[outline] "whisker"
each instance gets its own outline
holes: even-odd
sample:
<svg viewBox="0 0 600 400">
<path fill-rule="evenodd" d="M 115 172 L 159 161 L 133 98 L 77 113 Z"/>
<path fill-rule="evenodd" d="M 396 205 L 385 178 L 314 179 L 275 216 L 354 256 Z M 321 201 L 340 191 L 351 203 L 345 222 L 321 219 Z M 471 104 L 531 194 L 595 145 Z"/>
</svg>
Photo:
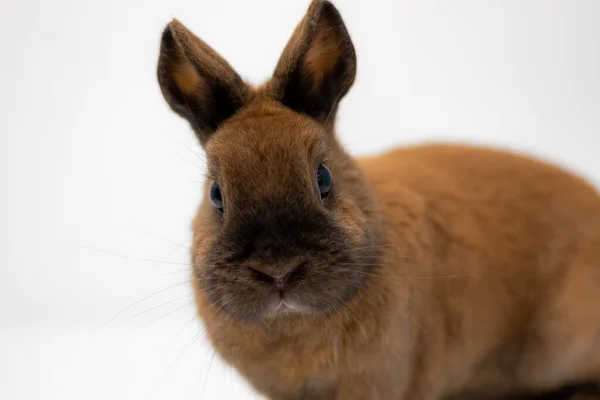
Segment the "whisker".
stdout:
<svg viewBox="0 0 600 400">
<path fill-rule="evenodd" d="M 341 268 L 346 271 L 351 271 L 355 273 L 362 274 L 366 276 L 367 276 L 384 279 L 390 279 L 405 278 L 404 276 L 398 277 L 400 276 L 386 276 L 372 273 L 367 271 L 363 271 L 353 268 Z"/>
<path fill-rule="evenodd" d="M 191 249 L 191 245 L 184 245 L 186 246 L 178 247 L 174 247 L 163 257 L 168 259 L 173 253 L 175 253 L 180 252 L 179 254 L 183 254 L 181 252 L 185 252 L 186 254 L 186 258 L 189 258 L 189 253 Z"/>
<path fill-rule="evenodd" d="M 178 157 L 179 157 L 183 160 L 187 162 L 193 166 L 197 169 L 202 170 L 202 167 L 194 163 L 183 156 L 177 153 L 176 153 Z"/>
<path fill-rule="evenodd" d="M 129 305 L 113 317 L 98 329 L 102 329 L 109 324 L 128 310 L 135 306 L 143 301 L 155 296 L 168 290 L 181 285 L 191 283 L 190 279 L 176 283 L 170 285 L 162 288 L 156 292 L 146 296 L 143 298 Z"/>
<path fill-rule="evenodd" d="M 333 112 L 336 107 L 337 106 L 342 94 L 342 92 L 340 92 L 334 101 L 332 106 L 329 112 L 325 121 L 324 126 L 327 126 L 328 123 L 330 118 L 333 113 Z"/>
<path fill-rule="evenodd" d="M 168 313 L 154 319 L 150 321 L 140 325 L 135 328 L 136 330 L 154 322 L 155 322 L 175 313 L 176 312 L 184 308 L 189 306 L 195 302 L 195 300 L 192 300 L 176 308 Z"/>
<path fill-rule="evenodd" d="M 169 376 L 172 370 L 178 363 L 183 357 L 187 351 L 200 337 L 204 331 L 204 329 L 200 329 L 188 343 L 179 354 L 177 358 L 175 360 L 168 368 L 165 374 L 167 376 Z"/>
<path fill-rule="evenodd" d="M 173 341 L 180 333 L 184 331 L 187 326 L 195 320 L 197 320 L 198 317 L 195 315 L 187 321 L 169 340 L 163 348 L 162 351 L 166 350 Z"/>
<path fill-rule="evenodd" d="M 184 147 L 197 158 L 202 162 L 206 162 L 206 160 L 204 159 L 198 154 L 191 149 L 185 144 L 182 142 L 178 140 L 169 132 L 167 132 L 171 137 L 171 138 Z M 193 118 L 193 122 L 198 132 L 200 131 L 199 125 L 196 120 L 189 106 L 187 99 L 188 98 L 184 96 L 184 101 L 185 99 L 186 106 L 188 109 Z"/>
<path fill-rule="evenodd" d="M 180 247 L 186 248 L 190 247 L 183 244 L 184 243 L 179 243 L 177 242 L 162 236 L 146 229 L 140 227 L 139 229 L 144 232 L 159 239 L 163 240 L 170 243 Z"/>
<path fill-rule="evenodd" d="M 206 179 L 213 180 L 217 180 L 217 178 L 213 175 L 212 175 L 205 171 L 203 174 L 203 175 Z"/>
<path fill-rule="evenodd" d="M 171 300 L 167 302 L 150 308 L 146 310 L 140 312 L 132 316 L 130 319 L 132 319 L 136 317 L 147 313 L 162 307 L 166 306 L 175 302 L 194 295 L 195 294 L 191 293 Z M 123 321 L 122 323 L 118 325 L 120 325 L 124 323 Z"/>
<path fill-rule="evenodd" d="M 182 265 L 189 266 L 191 263 L 180 262 L 176 262 L 156 260 L 131 256 L 123 254 L 102 249 L 96 248 L 89 246 L 77 246 L 80 248 L 99 252 L 132 260 L 145 262 L 162 264 L 171 265 Z"/>
<path fill-rule="evenodd" d="M 185 273 L 189 273 L 191 272 L 191 268 L 189 266 L 173 271 L 164 273 L 159 276 L 167 276 L 177 274 Z"/>
<path fill-rule="evenodd" d="M 189 105 L 187 98 L 187 96 L 183 95 L 184 100 L 189 113 L 192 117 L 193 122 L 196 128 L 197 132 L 201 132 L 201 130 L 197 120 L 196 121 L 195 115 L 192 111 Z"/>
<path fill-rule="evenodd" d="M 211 356 L 209 361 L 208 370 L 205 377 L 204 384 L 204 393 L 206 393 L 208 384 L 208 380 L 210 375 L 210 373 L 216 354 L 216 350 L 213 350 L 212 356 Z"/>
<path fill-rule="evenodd" d="M 356 273 L 384 279 L 420 279 L 424 280 L 431 279 L 442 279 L 465 278 L 475 278 L 475 276 L 468 274 L 451 274 L 429 275 L 401 275 L 387 276 L 376 274 L 370 272 L 352 268 L 346 268 L 343 270 L 351 271 Z M 345 263 L 343 264 L 338 264 L 341 266 L 354 266 L 358 267 L 363 266 L 375 266 L 380 264 L 357 264 Z"/>
<path fill-rule="evenodd" d="M 206 162 L 206 159 L 201 157 L 200 155 L 195 152 L 191 149 L 184 143 L 178 141 L 180 145 L 184 146 L 185 148 L 199 160 L 204 163 Z"/>
<path fill-rule="evenodd" d="M 191 346 L 206 332 L 207 328 L 207 324 L 215 318 L 216 318 L 218 314 L 216 314 L 207 321 L 204 325 L 190 341 L 179 354 L 175 361 L 169 366 L 165 374 L 168 377 L 172 371 L 184 356 Z M 221 322 L 221 324 L 215 329 L 218 330 L 224 323 L 228 318 L 226 315 L 226 320 Z M 228 304 L 231 300 L 227 302 L 224 304 Z"/>
</svg>

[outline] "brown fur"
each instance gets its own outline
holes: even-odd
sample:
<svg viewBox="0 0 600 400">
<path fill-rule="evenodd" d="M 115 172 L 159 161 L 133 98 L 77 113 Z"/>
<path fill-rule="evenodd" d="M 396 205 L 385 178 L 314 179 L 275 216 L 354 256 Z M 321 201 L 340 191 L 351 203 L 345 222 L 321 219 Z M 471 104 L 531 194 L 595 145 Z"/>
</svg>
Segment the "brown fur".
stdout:
<svg viewBox="0 0 600 400">
<path fill-rule="evenodd" d="M 193 96 L 200 92 L 207 90 L 202 78 L 197 72 L 191 63 L 183 61 L 173 69 L 173 78 L 176 84 L 181 90 L 184 95 L 189 96 Z"/>
<path fill-rule="evenodd" d="M 317 89 L 322 84 L 328 72 L 333 69 L 341 56 L 341 52 L 338 46 L 336 45 L 338 41 L 335 37 L 335 32 L 330 27 L 326 26 L 318 30 L 315 36 L 313 44 L 308 50 L 304 62 L 303 68 L 310 72 L 313 76 L 314 80 L 313 85 L 313 90 Z"/>
<path fill-rule="evenodd" d="M 165 98 L 174 110 L 189 120 L 206 151 L 209 171 L 205 191 L 215 179 L 226 199 L 223 216 L 205 198 L 193 223 L 193 280 L 199 314 L 218 353 L 270 399 L 431 399 L 568 398 L 559 388 L 582 383 L 600 383 L 600 196 L 588 183 L 564 170 L 529 157 L 496 150 L 449 144 L 418 145 L 355 161 L 338 142 L 332 130 L 338 102 L 350 88 L 356 71 L 354 49 L 338 12 L 328 1 L 314 0 L 285 49 L 271 81 L 256 90 L 244 83 L 225 61 L 175 20 L 164 31 L 158 75 Z M 297 266 L 284 292 L 294 307 L 281 314 L 272 308 L 278 298 L 267 276 L 290 270 L 290 265 Z M 330 195 L 321 201 L 316 184 L 316 170 L 322 162 L 331 170 L 335 184 Z"/>
</svg>

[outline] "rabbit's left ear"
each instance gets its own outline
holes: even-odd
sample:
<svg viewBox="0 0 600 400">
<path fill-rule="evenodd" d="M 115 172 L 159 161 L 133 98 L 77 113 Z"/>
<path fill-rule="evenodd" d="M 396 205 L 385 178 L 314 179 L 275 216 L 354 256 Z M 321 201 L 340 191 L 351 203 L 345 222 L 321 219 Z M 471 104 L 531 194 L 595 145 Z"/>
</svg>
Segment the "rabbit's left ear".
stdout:
<svg viewBox="0 0 600 400">
<path fill-rule="evenodd" d="M 295 111 L 307 114 L 323 123 L 327 121 L 339 101 L 348 91 L 354 82 L 356 71 L 356 57 L 354 47 L 338 10 L 329 1 L 314 0 L 283 51 L 270 84 L 277 99 Z"/>
</svg>

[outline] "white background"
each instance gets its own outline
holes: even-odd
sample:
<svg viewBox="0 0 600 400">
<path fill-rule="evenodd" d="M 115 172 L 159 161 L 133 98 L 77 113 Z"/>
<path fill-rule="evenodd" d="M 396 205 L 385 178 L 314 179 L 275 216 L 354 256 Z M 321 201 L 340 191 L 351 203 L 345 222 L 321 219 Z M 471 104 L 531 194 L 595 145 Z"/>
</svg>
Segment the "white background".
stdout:
<svg viewBox="0 0 600 400">
<path fill-rule="evenodd" d="M 308 1 L 108 0 L 2 0 L 0 15 L 0 183 L 0 399 L 253 399 L 244 383 L 215 357 L 194 317 L 187 271 L 190 220 L 202 195 L 199 182 L 203 168 L 202 152 L 186 122 L 169 111 L 156 83 L 155 70 L 160 33 L 168 21 L 175 16 L 227 58 L 243 77 L 258 83 L 269 76 L 286 41 L 308 5 Z M 600 183 L 600 0 L 568 0 L 336 1 L 357 47 L 359 66 L 356 85 L 340 107 L 338 133 L 354 154 L 374 152 L 392 145 L 431 139 L 460 140 L 518 149 L 560 162 Z M 130 304 L 138 301 L 107 325 L 101 326 Z"/>
</svg>

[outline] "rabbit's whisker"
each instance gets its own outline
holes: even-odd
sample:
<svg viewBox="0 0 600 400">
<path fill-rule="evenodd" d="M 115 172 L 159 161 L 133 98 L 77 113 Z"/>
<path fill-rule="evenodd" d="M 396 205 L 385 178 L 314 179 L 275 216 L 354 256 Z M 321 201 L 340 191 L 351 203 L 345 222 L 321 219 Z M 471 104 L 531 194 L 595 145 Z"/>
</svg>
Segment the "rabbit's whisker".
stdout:
<svg viewBox="0 0 600 400">
<path fill-rule="evenodd" d="M 187 302 L 171 311 L 161 316 L 151 320 L 136 327 L 135 329 L 138 329 L 143 327 L 147 325 L 162 319 L 168 316 L 173 314 L 178 311 L 193 304 L 196 300 L 192 300 L 188 302 Z"/>
<path fill-rule="evenodd" d="M 139 316 L 169 305 L 174 303 L 180 300 L 193 296 L 193 293 L 189 293 L 187 294 L 168 301 L 164 303 L 154 306 L 143 311 L 137 313 L 132 316 L 127 320 L 123 321 L 119 324 L 117 325 L 119 326 Z"/>
<path fill-rule="evenodd" d="M 165 292 L 170 289 L 186 284 L 188 284 L 192 281 L 188 280 L 175 283 L 162 288 L 155 292 L 144 297 L 143 298 L 132 303 L 126 307 L 114 316 L 108 321 L 100 327 L 100 329 L 104 328 L 124 313 L 136 305 L 146 300 Z"/>
<path fill-rule="evenodd" d="M 96 248 L 89 246 L 79 246 L 80 248 L 94 251 L 104 253 L 110 255 L 132 260 L 137 261 L 153 263 L 169 265 L 179 265 L 188 266 L 191 264 L 188 262 L 174 262 L 170 261 L 156 260 L 145 258 L 131 256 L 123 254 L 102 249 Z"/>
</svg>

